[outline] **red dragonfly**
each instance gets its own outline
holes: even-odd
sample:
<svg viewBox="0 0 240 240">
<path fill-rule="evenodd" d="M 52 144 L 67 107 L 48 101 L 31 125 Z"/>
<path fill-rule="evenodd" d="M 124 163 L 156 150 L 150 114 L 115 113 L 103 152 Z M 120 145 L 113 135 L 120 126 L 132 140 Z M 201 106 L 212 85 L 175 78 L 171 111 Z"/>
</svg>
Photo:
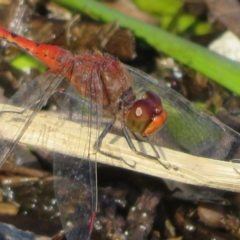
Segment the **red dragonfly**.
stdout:
<svg viewBox="0 0 240 240">
<path fill-rule="evenodd" d="M 68 239 L 89 239 L 93 226 L 94 218 L 96 211 L 96 186 L 95 163 L 88 161 L 89 155 L 89 145 L 95 144 L 95 149 L 101 152 L 101 143 L 105 136 L 117 122 L 121 124 L 122 132 L 131 148 L 138 153 L 129 136 L 129 132 L 139 133 L 145 139 L 154 135 L 156 144 L 180 151 L 184 151 L 194 155 L 226 160 L 239 157 L 240 138 L 238 134 L 219 122 L 214 117 L 206 115 L 194 107 L 185 99 L 171 89 L 140 71 L 122 64 L 112 56 L 95 52 L 90 52 L 74 55 L 60 47 L 36 43 L 8 31 L 0 27 L 0 37 L 18 46 L 42 61 L 51 69 L 38 77 L 18 91 L 10 100 L 9 104 L 26 109 L 20 113 L 12 112 L 12 121 L 19 121 L 23 123 L 18 131 L 12 133 L 12 139 L 16 140 L 11 142 L 4 139 L 4 133 L 0 138 L 0 164 L 3 164 L 37 113 L 44 106 L 51 95 L 55 98 L 63 113 L 69 120 L 83 124 L 89 128 L 89 139 L 82 148 L 86 149 L 85 154 L 81 160 L 55 153 L 54 168 L 55 174 L 62 179 L 56 181 L 55 189 L 61 212 L 62 223 Z M 91 140 L 92 128 L 100 129 L 101 134 L 93 139 L 98 139 L 94 144 Z M 171 167 L 161 159 L 152 144 L 155 156 L 145 156 L 158 159 L 165 167 Z M 0 112 L 0 119 L 5 113 L 10 114 L 8 109 L 2 108 Z M 75 211 L 68 211 L 69 200 Z M 11 133 L 11 128 L 3 130 Z M 164 110 L 161 104 L 163 100 Z M 161 131 L 157 131 L 163 125 Z"/>
<path fill-rule="evenodd" d="M 151 91 L 146 91 L 143 98 L 136 100 L 136 96 L 133 91 L 133 84 L 130 76 L 123 65 L 111 55 L 98 52 L 87 52 L 75 56 L 68 51 L 56 46 L 43 44 L 39 44 L 10 32 L 3 28 L 0 28 L 0 37 L 10 42 L 15 44 L 43 62 L 50 68 L 49 72 L 34 80 L 11 98 L 10 103 L 24 108 L 34 110 L 27 114 L 23 110 L 21 117 L 25 123 L 14 136 L 15 141 L 11 143 L 6 141 L 1 144 L 1 152 L 0 156 L 1 164 L 3 164 L 34 117 L 52 94 L 60 96 L 59 105 L 66 108 L 70 100 L 71 108 L 76 108 L 81 104 L 74 99 L 74 95 L 69 96 L 69 86 L 64 86 L 63 79 L 68 79 L 74 88 L 83 99 L 86 99 L 84 108 L 88 108 L 89 115 L 88 124 L 98 126 L 97 119 L 106 112 L 111 116 L 112 121 L 108 123 L 98 138 L 94 146 L 97 151 L 101 151 L 101 142 L 117 120 L 120 120 L 122 127 L 122 132 L 132 150 L 139 154 L 144 154 L 137 151 L 131 140 L 128 131 L 139 133 L 145 138 L 160 128 L 166 120 L 167 114 L 163 108 L 159 96 L 155 93 Z M 95 197 L 90 196 L 92 195 L 97 196 L 93 191 L 81 188 L 81 190 L 91 203 L 89 208 L 94 210 L 87 213 L 81 208 L 81 215 L 88 215 L 85 221 L 81 221 L 81 225 L 89 225 L 87 233 L 67 233 L 73 235 L 77 235 L 78 239 L 82 239 L 91 232 L 93 220 L 96 209 Z M 94 185 L 92 165 L 90 166 L 86 163 L 76 167 L 81 169 L 92 176 L 87 177 L 87 185 L 92 186 L 89 188 L 96 190 Z M 54 170 L 62 176 L 64 166 L 60 167 L 60 160 Z M 153 146 L 156 156 L 152 156 L 160 161 L 167 169 L 169 165 L 161 161 L 158 153 Z M 66 156 L 61 156 L 60 159 L 64 159 L 63 164 L 72 160 L 66 160 Z M 2 109 L 0 114 L 4 114 L 4 109 Z M 74 114 L 70 114 L 72 119 Z M 84 184 L 82 179 L 81 185 Z M 86 154 L 85 159 L 88 159 Z M 80 174 L 75 173 L 76 176 Z"/>
</svg>

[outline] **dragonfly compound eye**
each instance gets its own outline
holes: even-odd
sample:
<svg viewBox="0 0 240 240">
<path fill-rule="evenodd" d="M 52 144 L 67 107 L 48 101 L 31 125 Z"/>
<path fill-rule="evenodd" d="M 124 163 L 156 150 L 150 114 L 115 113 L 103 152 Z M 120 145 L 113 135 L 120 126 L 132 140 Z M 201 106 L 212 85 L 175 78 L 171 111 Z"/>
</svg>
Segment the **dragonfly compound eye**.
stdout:
<svg viewBox="0 0 240 240">
<path fill-rule="evenodd" d="M 154 111 L 154 105 L 150 100 L 144 99 L 139 99 L 141 100 L 137 100 L 128 110 L 126 116 L 126 123 L 129 130 L 133 132 L 143 133 L 150 123 L 151 123 Z"/>
<path fill-rule="evenodd" d="M 127 110 L 126 115 L 126 124 L 128 128 L 130 131 L 139 133 L 143 135 L 144 136 L 148 135 L 159 129 L 164 123 L 166 121 L 167 115 L 166 111 L 162 108 L 161 101 L 159 97 L 155 94 L 151 92 L 146 92 L 145 97 L 146 98 L 138 100 Z"/>
</svg>

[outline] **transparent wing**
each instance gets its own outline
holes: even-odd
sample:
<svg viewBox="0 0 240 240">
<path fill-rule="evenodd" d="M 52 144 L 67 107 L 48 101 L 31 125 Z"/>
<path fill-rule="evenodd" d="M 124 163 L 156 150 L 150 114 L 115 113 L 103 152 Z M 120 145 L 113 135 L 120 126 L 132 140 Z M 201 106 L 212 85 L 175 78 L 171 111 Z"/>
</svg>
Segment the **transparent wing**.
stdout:
<svg viewBox="0 0 240 240">
<path fill-rule="evenodd" d="M 167 121 L 160 131 L 156 132 L 152 137 L 153 137 L 152 141 L 156 144 L 165 147 L 195 155 L 217 159 L 228 160 L 240 157 L 240 153 L 239 149 L 240 145 L 240 135 L 236 132 L 223 124 L 213 116 L 207 115 L 195 107 L 187 100 L 179 94 L 159 81 L 140 71 L 125 65 L 131 76 L 134 83 L 134 89 L 139 97 L 147 90 L 153 91 L 161 97 L 163 105 L 168 114 Z"/>
<path fill-rule="evenodd" d="M 68 240 L 79 239 L 89 239 L 91 234 L 94 218 L 96 211 L 96 195 L 97 187 L 96 189 L 95 169 L 94 162 L 90 161 L 86 159 L 81 159 L 72 157 L 64 156 L 56 154 L 54 160 L 54 174 L 58 177 L 54 181 L 54 187 L 55 195 L 58 201 L 58 206 L 61 214 L 60 218 L 61 218 L 62 225 Z"/>
<path fill-rule="evenodd" d="M 61 214 L 61 220 L 67 239 L 89 239 L 92 228 L 97 206 L 96 193 L 97 189 L 96 178 L 96 153 L 92 147 L 98 137 L 100 132 L 103 127 L 101 124 L 102 114 L 102 110 L 101 105 L 97 105 L 102 101 L 101 93 L 94 99 L 89 100 L 82 98 L 72 85 L 63 81 L 62 87 L 63 91 L 58 93 L 55 93 L 54 96 L 60 109 L 60 118 L 63 120 L 59 120 L 58 127 L 61 127 L 65 120 L 67 120 L 78 124 L 73 131 L 79 135 L 78 149 L 84 149 L 83 153 L 80 158 L 76 158 L 54 153 L 54 173 L 57 177 L 54 188 Z M 81 131 L 82 127 L 88 129 L 88 134 L 83 136 Z M 79 156 L 81 151 L 76 150 L 75 154 Z M 89 91 L 91 87 L 89 83 L 86 90 Z M 71 147 L 67 138 L 66 143 Z"/>
<path fill-rule="evenodd" d="M 33 80 L 29 83 L 22 86 L 16 94 L 11 98 L 7 104 L 0 107 L 0 124 L 1 128 L 0 139 L 0 168 L 12 151 L 37 113 L 46 103 L 48 99 L 59 85 L 63 78 L 62 76 L 56 75 L 50 72 L 46 72 Z M 21 122 L 21 126 L 18 128 L 14 128 L 14 124 Z M 11 123 L 8 128 L 7 128 L 5 123 Z"/>
<path fill-rule="evenodd" d="M 85 141 L 79 141 L 79 148 L 84 148 L 84 153 L 80 159 L 59 154 L 56 150 L 54 157 L 54 172 L 57 177 L 55 184 L 55 192 L 58 199 L 61 216 L 62 224 L 68 239 L 89 239 L 94 219 L 94 215 L 96 211 L 96 174 L 95 170 L 96 161 L 90 161 L 89 160 L 91 154 L 91 160 L 93 160 L 96 155 L 95 151 L 89 152 L 96 140 L 100 129 L 101 115 L 101 108 L 95 103 L 100 103 L 102 98 L 101 94 L 91 101 L 81 98 L 73 86 L 67 80 L 62 81 L 63 77 L 49 72 L 41 75 L 20 89 L 10 100 L 7 104 L 1 105 L 0 112 L 0 124 L 2 128 L 0 138 L 0 161 L 2 165 L 6 159 L 14 148 L 35 116 L 46 103 L 51 95 L 55 97 L 60 108 L 60 118 L 57 124 L 59 128 L 66 119 L 79 124 L 80 129 L 74 129 L 81 139 L 81 126 L 88 128 L 88 135 L 84 137 Z M 16 130 L 12 131 L 15 124 L 21 122 L 20 127 Z M 7 128 L 5 122 L 11 122 L 11 126 Z M 75 154 L 79 156 L 77 149 Z M 60 89 L 65 89 L 62 93 Z"/>
</svg>

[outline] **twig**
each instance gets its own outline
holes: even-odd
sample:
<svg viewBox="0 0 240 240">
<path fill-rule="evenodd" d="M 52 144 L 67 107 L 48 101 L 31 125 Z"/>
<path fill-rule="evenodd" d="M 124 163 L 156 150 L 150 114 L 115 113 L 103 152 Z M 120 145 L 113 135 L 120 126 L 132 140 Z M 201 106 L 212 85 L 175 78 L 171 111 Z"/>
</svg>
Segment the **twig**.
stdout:
<svg viewBox="0 0 240 240">
<path fill-rule="evenodd" d="M 168 170 L 163 167 L 157 160 L 150 159 L 136 154 L 128 148 L 125 138 L 108 133 L 102 144 L 102 150 L 106 152 L 110 152 L 122 157 L 127 162 L 136 162 L 136 166 L 133 168 L 121 161 L 95 152 L 93 148 L 93 144 L 90 145 L 88 151 L 90 150 L 89 159 L 95 161 L 96 156 L 98 162 L 117 167 L 123 168 L 157 177 L 186 183 L 201 186 L 205 186 L 233 191 L 240 192 L 240 176 L 239 172 L 240 165 L 236 163 L 210 159 L 191 155 L 158 146 L 155 146 L 162 158 L 170 163 L 172 167 Z M 85 126 L 65 120 L 61 121 L 57 118 L 41 111 L 35 118 L 21 138 L 20 143 L 30 145 L 39 148 L 44 148 L 48 150 L 80 158 L 87 152 L 84 147 L 89 139 L 89 128 Z M 0 119 L 0 135 L 7 140 L 14 140 L 10 131 L 4 131 L 4 129 L 11 129 L 11 133 L 15 131 L 24 123 L 13 117 L 13 114 L 3 113 Z M 96 129 L 91 128 L 91 143 L 96 142 L 94 136 L 97 136 Z M 141 143 L 141 149 L 149 152 L 151 147 L 146 143 Z M 20 109 L 9 105 L 7 108 L 11 111 L 19 111 Z M 0 110 L 3 106 L 0 103 Z M 135 140 L 134 144 L 139 144 Z M 6 104 L 4 108 L 6 109 Z"/>
</svg>

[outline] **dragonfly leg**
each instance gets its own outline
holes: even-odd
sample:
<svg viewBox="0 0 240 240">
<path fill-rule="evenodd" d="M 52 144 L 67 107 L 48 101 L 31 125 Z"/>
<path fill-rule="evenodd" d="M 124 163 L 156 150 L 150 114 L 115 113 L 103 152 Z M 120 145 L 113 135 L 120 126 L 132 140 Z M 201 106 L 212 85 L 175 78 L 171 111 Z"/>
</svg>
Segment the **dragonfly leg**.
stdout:
<svg viewBox="0 0 240 240">
<path fill-rule="evenodd" d="M 168 163 L 163 162 L 160 157 L 158 152 L 153 144 L 147 139 L 148 144 L 149 143 L 153 150 L 155 154 L 155 156 L 153 156 L 149 155 L 137 150 L 130 137 L 126 128 L 124 128 L 126 127 L 122 128 L 123 133 L 128 144 L 132 151 L 133 151 L 137 154 L 150 158 L 155 159 L 159 161 L 161 165 L 167 169 L 171 168 L 170 167 L 170 164 Z"/>
<path fill-rule="evenodd" d="M 111 129 L 113 125 L 112 123 L 108 123 L 98 138 L 94 145 L 94 149 L 97 151 L 101 152 L 101 150 L 100 150 L 102 142 L 104 138 Z"/>
<path fill-rule="evenodd" d="M 113 158 L 118 159 L 122 161 L 129 166 L 133 168 L 135 167 L 136 163 L 135 161 L 133 164 L 131 164 L 129 163 L 122 158 L 107 152 L 101 150 L 101 145 L 104 138 L 111 129 L 113 125 L 113 123 L 108 123 L 98 138 L 94 145 L 94 149 L 98 152 L 99 152 L 105 155 Z"/>
</svg>

